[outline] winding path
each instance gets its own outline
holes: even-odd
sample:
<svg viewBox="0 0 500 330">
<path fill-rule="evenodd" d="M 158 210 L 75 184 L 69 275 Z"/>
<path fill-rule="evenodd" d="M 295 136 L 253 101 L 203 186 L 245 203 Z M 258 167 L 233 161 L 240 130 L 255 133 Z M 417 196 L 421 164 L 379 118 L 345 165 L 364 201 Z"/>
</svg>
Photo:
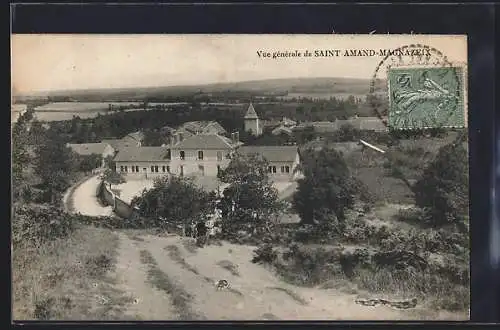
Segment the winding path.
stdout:
<svg viewBox="0 0 500 330">
<path fill-rule="evenodd" d="M 100 180 L 97 175 L 96 175 L 78 184 L 73 191 L 69 190 L 67 197 L 65 197 L 66 201 L 65 203 L 71 203 L 73 206 L 73 213 L 79 213 L 83 215 L 94 216 L 113 216 L 112 206 L 103 206 L 99 203 L 97 198 L 96 193 Z"/>
</svg>

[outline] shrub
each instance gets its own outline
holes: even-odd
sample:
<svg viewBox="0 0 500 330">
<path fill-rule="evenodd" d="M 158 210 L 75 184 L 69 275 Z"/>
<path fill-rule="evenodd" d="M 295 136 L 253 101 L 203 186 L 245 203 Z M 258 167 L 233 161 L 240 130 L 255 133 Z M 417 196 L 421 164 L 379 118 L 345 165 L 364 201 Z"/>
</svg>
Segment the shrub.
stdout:
<svg viewBox="0 0 500 330">
<path fill-rule="evenodd" d="M 275 260 L 276 260 L 278 255 L 277 253 L 270 244 L 264 244 L 256 249 L 254 252 L 254 256 L 252 260 L 253 263 L 262 263 L 273 264 Z"/>
<path fill-rule="evenodd" d="M 467 151 L 463 145 L 457 141 L 441 148 L 433 162 L 428 165 L 422 176 L 417 182 L 414 187 L 415 196 L 417 205 L 426 210 L 430 224 L 437 226 L 441 226 L 452 223 L 458 223 L 463 222 L 468 212 L 469 199 L 468 196 L 468 158 Z"/>
<path fill-rule="evenodd" d="M 65 237 L 71 233 L 76 227 L 74 216 L 66 213 L 53 206 L 14 205 L 12 220 L 12 240 L 14 244 L 27 243 L 33 243 L 37 245 L 58 238 Z"/>
</svg>

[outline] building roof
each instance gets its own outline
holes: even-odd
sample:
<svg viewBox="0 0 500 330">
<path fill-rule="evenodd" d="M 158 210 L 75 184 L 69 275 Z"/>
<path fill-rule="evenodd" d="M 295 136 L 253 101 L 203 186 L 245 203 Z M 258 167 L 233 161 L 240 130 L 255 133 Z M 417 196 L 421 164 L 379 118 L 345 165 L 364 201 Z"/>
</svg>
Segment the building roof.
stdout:
<svg viewBox="0 0 500 330">
<path fill-rule="evenodd" d="M 250 154 L 257 154 L 268 160 L 270 162 L 292 162 L 296 159 L 298 152 L 298 148 L 295 146 L 242 146 L 238 148 L 238 152 L 249 155 Z"/>
<path fill-rule="evenodd" d="M 287 126 L 293 126 L 297 124 L 296 121 L 290 119 L 286 117 L 283 117 L 282 121 L 281 122 L 282 125 Z"/>
<path fill-rule="evenodd" d="M 85 143 L 81 144 L 67 144 L 68 147 L 72 149 L 72 151 L 80 155 L 85 155 L 98 154 L 100 155 L 104 153 L 105 149 L 108 145 L 109 144 L 103 143 Z"/>
<path fill-rule="evenodd" d="M 114 160 L 117 162 L 124 162 L 157 161 L 161 161 L 166 159 L 168 152 L 168 148 L 162 147 L 136 147 L 125 147 L 119 150 L 118 154 L 115 156 Z"/>
<path fill-rule="evenodd" d="M 244 119 L 258 119 L 258 116 L 254 108 L 252 103 L 250 103 L 247 111 L 244 117 Z"/>
<path fill-rule="evenodd" d="M 215 134 L 199 134 L 188 137 L 182 141 L 178 142 L 173 148 L 180 149 L 197 149 L 201 150 L 214 149 L 228 149 L 233 148 L 233 144 L 231 140 L 223 136 Z"/>
<path fill-rule="evenodd" d="M 131 133 L 127 135 L 122 139 L 130 138 L 138 142 L 142 142 L 144 139 L 144 133 L 142 131 L 139 131 Z"/>
<path fill-rule="evenodd" d="M 108 144 L 116 150 L 119 150 L 123 148 L 129 147 L 136 146 L 136 142 L 133 142 L 129 140 L 117 139 L 105 139 L 101 141 L 101 143 Z"/>
<path fill-rule="evenodd" d="M 178 131 L 187 131 L 193 133 L 216 133 L 223 134 L 227 132 L 218 122 L 214 121 L 189 121 L 179 126 Z"/>
<path fill-rule="evenodd" d="M 272 130 L 272 134 L 277 135 L 284 133 L 290 135 L 292 135 L 292 130 L 288 127 L 281 125 Z"/>
</svg>

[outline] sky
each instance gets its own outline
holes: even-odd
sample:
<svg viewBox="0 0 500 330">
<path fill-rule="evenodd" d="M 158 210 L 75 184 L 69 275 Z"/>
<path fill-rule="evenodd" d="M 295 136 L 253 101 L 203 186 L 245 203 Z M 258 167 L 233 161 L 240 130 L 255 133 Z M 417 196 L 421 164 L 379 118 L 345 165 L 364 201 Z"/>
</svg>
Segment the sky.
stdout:
<svg viewBox="0 0 500 330">
<path fill-rule="evenodd" d="M 393 49 L 405 45 L 418 43 L 437 48 L 452 61 L 465 63 L 467 58 L 467 42 L 465 36 L 393 35 L 225 35 L 11 35 L 11 70 L 13 90 L 18 93 L 59 90 L 142 87 L 206 84 L 280 78 L 313 77 L 335 77 L 370 78 L 382 57 L 359 57 L 259 58 L 257 51 L 272 52 L 336 49 L 375 49 L 386 48 Z"/>
</svg>

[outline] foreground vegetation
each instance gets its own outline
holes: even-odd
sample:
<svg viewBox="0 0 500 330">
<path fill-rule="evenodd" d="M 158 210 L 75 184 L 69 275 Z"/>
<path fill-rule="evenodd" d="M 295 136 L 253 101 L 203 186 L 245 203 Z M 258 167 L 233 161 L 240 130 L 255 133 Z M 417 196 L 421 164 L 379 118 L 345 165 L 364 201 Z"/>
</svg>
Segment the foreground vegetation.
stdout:
<svg viewBox="0 0 500 330">
<path fill-rule="evenodd" d="M 62 196 L 66 189 L 86 175 L 99 164 L 97 157 L 77 157 L 54 135 L 47 134 L 46 130 L 36 124 L 27 129 L 31 122 L 32 113 L 28 111 L 16 124 L 13 129 L 13 197 L 11 222 L 12 226 L 12 275 L 13 319 L 33 319 L 42 320 L 64 319 L 95 320 L 118 319 L 123 315 L 121 308 L 129 299 L 113 287 L 113 279 L 108 276 L 108 272 L 113 270 L 116 256 L 117 239 L 109 229 L 92 227 L 98 219 L 69 214 L 63 211 Z"/>
</svg>

